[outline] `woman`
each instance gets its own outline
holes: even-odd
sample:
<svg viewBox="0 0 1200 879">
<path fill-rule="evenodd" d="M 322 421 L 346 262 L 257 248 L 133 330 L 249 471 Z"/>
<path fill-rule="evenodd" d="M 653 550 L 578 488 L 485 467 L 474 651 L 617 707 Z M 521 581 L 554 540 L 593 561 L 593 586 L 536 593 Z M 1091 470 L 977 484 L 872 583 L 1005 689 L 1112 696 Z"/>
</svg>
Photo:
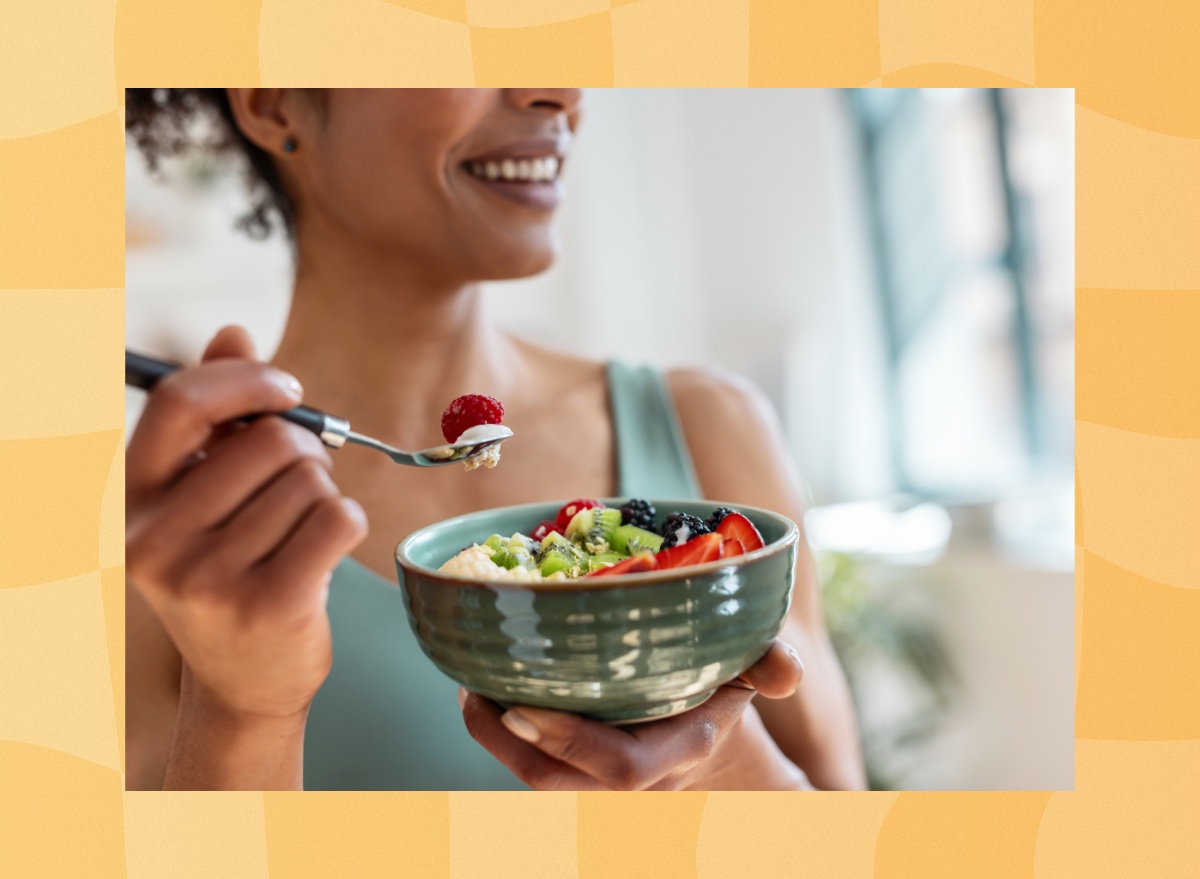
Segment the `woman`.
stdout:
<svg viewBox="0 0 1200 879">
<path fill-rule="evenodd" d="M 706 371 L 649 372 L 600 363 L 543 348 L 500 331 L 482 315 L 478 281 L 529 276 L 549 267 L 558 247 L 553 218 L 561 193 L 557 178 L 579 119 L 581 93 L 570 89 L 353 90 L 222 89 L 129 91 L 126 126 L 149 160 L 188 148 L 194 116 L 212 115 L 224 148 L 244 153 L 259 193 L 247 226 L 261 233 L 280 220 L 296 246 L 295 290 L 285 332 L 271 365 L 259 363 L 244 331 L 227 327 L 211 341 L 200 365 L 169 377 L 152 392 L 127 452 L 128 780 L 137 788 L 668 789 L 859 788 L 864 783 L 855 725 L 844 680 L 822 625 L 811 559 L 802 547 L 792 611 L 783 636 L 757 665 L 702 706 L 677 717 L 622 730 L 561 713 L 499 706 L 455 688 L 419 652 L 408 628 L 390 557 L 397 539 L 420 526 L 472 510 L 570 496 L 702 496 L 770 508 L 801 519 L 801 501 L 771 409 L 754 388 Z M 283 410 L 301 401 L 351 417 L 356 429 L 403 447 L 423 447 L 446 402 L 467 391 L 500 398 L 517 433 L 497 470 L 471 474 L 397 467 L 382 456 L 352 448 L 331 457 L 312 436 L 279 419 L 265 418 L 239 429 L 227 423 L 245 413 Z"/>
</svg>

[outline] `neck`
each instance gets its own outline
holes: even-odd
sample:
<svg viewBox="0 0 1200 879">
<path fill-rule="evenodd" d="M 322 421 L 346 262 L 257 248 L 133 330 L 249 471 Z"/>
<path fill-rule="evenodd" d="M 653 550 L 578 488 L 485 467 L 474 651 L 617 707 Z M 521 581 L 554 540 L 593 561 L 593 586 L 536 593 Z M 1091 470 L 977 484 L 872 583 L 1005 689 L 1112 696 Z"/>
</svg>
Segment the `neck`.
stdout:
<svg viewBox="0 0 1200 879">
<path fill-rule="evenodd" d="M 437 282 L 411 260 L 394 255 L 364 254 L 361 249 L 335 249 L 325 240 L 318 256 L 307 256 L 299 261 L 292 307 L 274 363 L 296 375 L 305 387 L 305 402 L 349 419 L 354 429 L 406 448 L 419 448 L 440 441 L 438 427 L 442 410 L 450 400 L 464 393 L 487 393 L 503 399 L 505 390 L 515 384 L 513 342 L 484 317 L 479 285 Z M 312 254 L 301 245 L 298 252 Z"/>
</svg>

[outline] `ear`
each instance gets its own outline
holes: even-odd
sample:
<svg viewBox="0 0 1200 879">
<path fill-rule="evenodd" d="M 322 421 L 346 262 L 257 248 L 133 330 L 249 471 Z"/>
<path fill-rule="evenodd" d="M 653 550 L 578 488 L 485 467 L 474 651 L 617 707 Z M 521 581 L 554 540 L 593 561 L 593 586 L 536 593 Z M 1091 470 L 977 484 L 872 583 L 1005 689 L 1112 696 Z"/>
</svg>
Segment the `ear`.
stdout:
<svg viewBox="0 0 1200 879">
<path fill-rule="evenodd" d="M 291 138 L 296 138 L 299 120 L 292 89 L 264 88 L 232 88 L 226 90 L 232 113 L 241 132 L 254 144 L 274 157 L 282 157 L 285 153 L 284 142 Z"/>
</svg>

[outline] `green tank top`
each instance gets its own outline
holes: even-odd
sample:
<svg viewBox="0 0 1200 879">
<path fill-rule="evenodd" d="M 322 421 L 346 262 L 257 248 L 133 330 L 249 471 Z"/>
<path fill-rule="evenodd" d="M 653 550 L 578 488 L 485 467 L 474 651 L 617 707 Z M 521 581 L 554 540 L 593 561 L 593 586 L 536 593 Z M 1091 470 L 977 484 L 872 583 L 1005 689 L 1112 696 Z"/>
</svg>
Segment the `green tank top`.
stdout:
<svg viewBox="0 0 1200 879">
<path fill-rule="evenodd" d="M 441 673 L 421 652 L 407 620 L 402 591 L 396 582 L 384 579 L 348 557 L 334 570 L 328 607 L 335 655 L 331 672 L 312 704 L 305 737 L 304 786 L 312 790 L 522 790 L 526 786 L 470 737 L 463 723 L 456 697 L 457 685 Z M 611 414 L 614 423 L 619 496 L 699 498 L 699 487 L 667 387 L 660 373 L 650 368 L 632 368 L 613 363 L 607 369 Z"/>
</svg>

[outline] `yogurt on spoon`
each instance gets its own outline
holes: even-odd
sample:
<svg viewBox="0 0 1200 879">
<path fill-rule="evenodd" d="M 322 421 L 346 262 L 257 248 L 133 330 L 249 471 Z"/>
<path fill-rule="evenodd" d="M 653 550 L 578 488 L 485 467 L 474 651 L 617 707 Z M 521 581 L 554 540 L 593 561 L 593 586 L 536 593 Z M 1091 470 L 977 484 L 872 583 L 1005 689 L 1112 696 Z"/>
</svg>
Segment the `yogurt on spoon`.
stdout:
<svg viewBox="0 0 1200 879">
<path fill-rule="evenodd" d="M 498 463 L 500 458 L 500 444 L 495 444 L 476 454 L 465 459 L 464 464 L 466 470 L 470 471 L 484 465 L 488 469 L 494 468 Z M 460 435 L 455 442 L 458 444 L 469 443 L 489 438 L 491 434 L 487 425 L 480 424 L 469 428 Z"/>
</svg>

